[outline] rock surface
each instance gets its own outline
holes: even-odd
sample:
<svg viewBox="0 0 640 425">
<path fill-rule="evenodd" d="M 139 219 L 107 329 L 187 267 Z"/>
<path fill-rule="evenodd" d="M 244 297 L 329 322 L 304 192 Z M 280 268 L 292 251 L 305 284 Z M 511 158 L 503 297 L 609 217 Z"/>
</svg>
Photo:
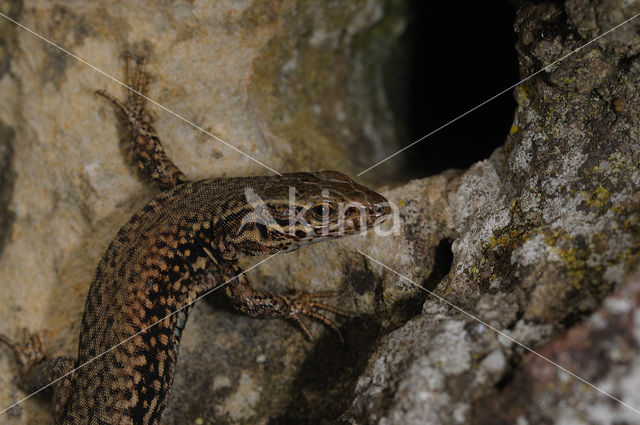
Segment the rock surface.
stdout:
<svg viewBox="0 0 640 425">
<path fill-rule="evenodd" d="M 342 417 L 346 423 L 415 424 L 444 424 L 469 423 L 483 410 L 483 403 L 473 404 L 490 388 L 508 382 L 525 349 L 479 323 L 477 318 L 529 347 L 538 347 L 556 332 L 572 325 L 596 309 L 602 301 L 637 266 L 640 249 L 640 85 L 640 23 L 636 20 L 581 50 L 515 89 L 518 106 L 512 128 L 504 146 L 487 159 L 474 165 L 459 178 L 457 188 L 448 195 L 448 205 L 453 211 L 453 261 L 450 273 L 436 286 L 436 293 L 473 315 L 475 319 L 431 297 L 425 302 L 422 313 L 379 341 L 355 387 L 353 403 Z M 554 4 L 541 4 L 520 9 L 516 24 L 522 76 L 526 76 L 573 51 L 595 36 L 639 12 L 639 3 L 567 1 L 564 11 Z M 384 263 L 418 283 L 424 278 L 411 267 L 385 255 Z M 637 388 L 640 382 L 634 374 L 616 394 L 639 409 L 636 393 L 623 388 Z M 398 278 L 372 265 L 372 269 L 393 281 Z M 566 412 L 570 418 L 580 418 L 580 411 Z M 632 410 L 623 417 L 639 419 Z M 611 406 L 611 401 L 602 398 L 599 403 Z M 584 356 L 599 357 L 598 350 Z M 558 413 L 567 406 L 558 402 Z M 486 424 L 495 417 L 488 413 Z M 515 400 L 526 405 L 525 397 Z"/>
<path fill-rule="evenodd" d="M 519 423 L 526 424 L 630 424 L 638 422 L 640 395 L 637 390 L 640 379 L 640 270 L 615 293 L 605 299 L 601 307 L 584 322 L 564 333 L 558 335 L 538 350 L 539 353 L 557 363 L 566 365 L 582 378 L 616 398 L 623 401 L 636 411 L 607 397 L 589 385 L 575 381 L 570 375 L 532 353 L 525 357 L 509 384 L 499 391 L 492 391 L 477 401 L 474 407 L 474 424 L 498 425 Z"/>
<path fill-rule="evenodd" d="M 272 259 L 249 273 L 251 280 L 274 291 L 341 289 L 339 306 L 358 313 L 342 327 L 349 345 L 343 348 L 322 326 L 311 327 L 319 339 L 311 344 L 287 322 L 249 319 L 230 312 L 218 293 L 196 306 L 185 330 L 175 382 L 163 424 L 245 423 L 445 424 L 468 423 L 482 416 L 484 397 L 507 385 L 519 370 L 524 350 L 468 315 L 427 294 L 420 285 L 529 347 L 538 347 L 594 311 L 637 265 L 640 248 L 640 58 L 640 23 L 633 22 L 586 47 L 515 90 L 519 106 L 504 147 L 464 172 L 450 171 L 384 191 L 399 208 L 398 228 L 389 235 L 375 233 L 311 247 Z M 118 78 L 123 76 L 121 51 L 150 52 L 150 68 L 155 76 L 149 96 L 279 171 L 334 168 L 349 172 L 374 163 L 382 145 L 393 145 L 394 123 L 379 96 L 384 91 L 375 60 L 403 30 L 402 4 L 370 0 L 339 7 L 321 1 L 297 6 L 289 2 L 202 3 L 84 5 L 80 3 L 27 2 L 11 11 L 24 24 Z M 110 106 L 91 95 L 97 87 L 122 93 L 104 77 L 24 31 L 1 26 L 11 41 L 0 54 L 0 73 L 0 130 L 3 164 L 0 198 L 8 200 L 0 222 L 2 294 L 0 332 L 15 334 L 22 326 L 47 331 L 52 353 L 74 355 L 83 302 L 95 265 L 113 233 L 157 191 L 134 171 L 123 132 Z M 516 25 L 522 75 L 529 75 L 639 11 L 639 4 L 603 1 L 531 5 L 520 11 Z M 169 154 L 189 177 L 260 174 L 264 169 L 155 107 L 157 128 Z M 50 424 L 49 404 L 36 396 L 6 414 L 11 424 Z M 6 350 L 0 350 L 0 402 L 5 407 L 23 395 L 16 385 L 15 366 Z M 358 249 L 412 280 L 408 281 L 358 253 Z"/>
</svg>

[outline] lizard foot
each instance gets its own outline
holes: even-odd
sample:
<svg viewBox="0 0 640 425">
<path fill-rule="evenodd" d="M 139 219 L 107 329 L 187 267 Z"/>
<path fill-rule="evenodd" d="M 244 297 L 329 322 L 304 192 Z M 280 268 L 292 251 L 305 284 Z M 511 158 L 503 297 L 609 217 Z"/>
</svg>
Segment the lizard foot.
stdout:
<svg viewBox="0 0 640 425">
<path fill-rule="evenodd" d="M 164 189 L 189 181 L 186 177 L 172 161 L 166 155 L 156 131 L 152 125 L 153 117 L 145 108 L 146 95 L 151 81 L 150 75 L 145 71 L 147 61 L 144 57 L 136 61 L 135 70 L 132 66 L 133 59 L 130 53 L 125 53 L 126 63 L 126 76 L 127 96 L 126 100 L 120 100 L 111 94 L 103 90 L 96 91 L 97 94 L 112 102 L 125 118 L 133 146 L 133 150 L 139 166 L 143 173 L 156 182 Z"/>
<path fill-rule="evenodd" d="M 126 68 L 128 94 L 126 103 L 124 103 L 109 93 L 103 90 L 97 90 L 96 94 L 104 97 L 116 105 L 123 115 L 128 118 L 131 116 L 140 116 L 144 113 L 145 97 L 147 95 L 151 80 L 150 74 L 145 71 L 147 61 L 145 57 L 136 62 L 137 65 L 134 71 L 131 66 L 133 59 L 130 53 L 125 52 Z"/>
<path fill-rule="evenodd" d="M 289 307 L 289 318 L 296 322 L 311 341 L 315 339 L 301 318 L 305 316 L 318 320 L 333 330 L 338 336 L 343 346 L 345 343 L 342 333 L 334 322 L 320 313 L 320 310 L 328 311 L 340 316 L 350 318 L 354 317 L 353 314 L 335 307 L 318 302 L 317 299 L 335 297 L 339 294 L 336 292 L 322 292 L 318 293 L 300 293 L 290 297 L 285 297 Z"/>
<path fill-rule="evenodd" d="M 40 333 L 31 333 L 25 328 L 23 331 L 23 342 L 18 342 L 14 341 L 5 335 L 0 334 L 0 341 L 6 344 L 13 352 L 22 369 L 22 373 L 25 377 L 32 369 L 46 358 L 46 351 L 44 342 Z"/>
</svg>

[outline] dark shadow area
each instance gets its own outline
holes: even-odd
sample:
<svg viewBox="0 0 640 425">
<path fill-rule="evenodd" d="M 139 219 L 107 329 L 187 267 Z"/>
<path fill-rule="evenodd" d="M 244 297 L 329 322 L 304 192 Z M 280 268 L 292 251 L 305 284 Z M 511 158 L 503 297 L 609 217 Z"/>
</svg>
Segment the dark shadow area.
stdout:
<svg viewBox="0 0 640 425">
<path fill-rule="evenodd" d="M 296 389 L 294 396 L 285 410 L 285 414 L 269 421 L 269 425 L 280 425 L 318 423 L 334 423 L 341 414 L 351 405 L 353 393 L 357 380 L 363 373 L 380 338 L 388 334 L 420 314 L 424 303 L 429 295 L 424 291 L 419 291 L 412 297 L 395 303 L 389 310 L 390 317 L 363 315 L 344 323 L 341 328 L 346 342 L 345 347 L 338 344 L 334 334 L 329 332 L 318 340 L 313 351 L 309 354 L 292 387 Z M 435 265 L 433 271 L 423 284 L 426 289 L 433 290 L 442 279 L 450 270 L 453 259 L 450 239 L 442 239 L 435 250 Z M 375 279 L 366 265 L 364 269 L 346 268 L 345 273 L 349 275 L 355 291 L 372 290 L 379 292 L 381 286 L 375 284 Z M 388 323 L 385 327 L 381 323 Z"/>
<path fill-rule="evenodd" d="M 315 343 L 315 348 L 308 356 L 293 385 L 296 390 L 283 415 L 268 421 L 269 425 L 283 425 L 333 422 L 349 405 L 358 377 L 362 374 L 374 347 L 381 333 L 380 325 L 373 316 L 360 316 L 344 324 L 341 328 L 346 341 L 346 347 L 337 343 L 334 333 L 327 333 Z"/>
<path fill-rule="evenodd" d="M 492 2 L 466 2 L 462 4 L 454 2 L 427 2 L 410 0 L 409 24 L 404 36 L 407 47 L 409 68 L 406 105 L 399 104 L 400 98 L 393 99 L 396 116 L 407 124 L 406 139 L 399 144 L 404 147 L 433 131 L 519 81 L 517 55 L 515 50 L 516 36 L 513 27 L 515 8 L 511 1 L 503 0 Z M 467 168 L 472 164 L 489 156 L 494 149 L 502 145 L 511 126 L 516 103 L 510 90 L 405 151 L 404 158 L 410 177 L 423 177 L 436 174 L 448 168 Z"/>
<path fill-rule="evenodd" d="M 14 154 L 15 132 L 13 128 L 0 121 L 0 252 L 1 254 L 9 236 L 15 219 L 15 213 L 10 209 L 11 201 L 13 194 L 15 179 L 15 173 L 12 162 Z"/>
</svg>

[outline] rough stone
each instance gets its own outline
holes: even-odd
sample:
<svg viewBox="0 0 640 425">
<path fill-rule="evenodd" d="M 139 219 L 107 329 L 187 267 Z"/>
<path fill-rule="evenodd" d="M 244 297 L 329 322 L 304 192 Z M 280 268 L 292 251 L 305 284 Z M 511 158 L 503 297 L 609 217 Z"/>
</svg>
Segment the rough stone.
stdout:
<svg viewBox="0 0 640 425">
<path fill-rule="evenodd" d="M 253 281 L 274 291 L 340 289 L 339 306 L 358 314 L 342 326 L 349 345 L 341 347 L 334 336 L 319 325 L 311 327 L 318 340 L 309 343 L 290 323 L 249 319 L 229 311 L 219 293 L 196 305 L 185 331 L 175 382 L 164 424 L 235 423 L 469 424 L 491 409 L 481 402 L 528 370 L 523 345 L 536 349 L 586 318 L 604 329 L 615 321 L 592 314 L 637 265 L 640 251 L 640 23 L 634 21 L 532 78 L 514 91 L 519 106 L 504 146 L 466 171 L 453 171 L 382 190 L 398 207 L 397 229 L 318 245 L 272 259 L 249 273 Z M 173 3 L 150 8 L 118 2 L 108 7 L 30 2 L 23 5 L 19 20 L 113 75 L 122 77 L 121 50 L 149 51 L 154 75 L 151 97 L 280 171 L 337 167 L 347 172 L 374 162 L 380 143 L 392 144 L 393 126 L 386 111 L 369 89 L 371 70 L 356 63 L 372 64 L 375 41 L 399 36 L 403 25 L 399 4 L 370 0 L 340 8 L 319 1 L 295 7 L 293 3 Z M 0 261 L 3 295 L 1 332 L 15 334 L 21 326 L 47 331 L 54 354 L 74 354 L 83 301 L 95 266 L 109 239 L 132 212 L 157 192 L 134 172 L 123 133 L 110 107 L 91 95 L 97 87 L 121 93 L 97 73 L 24 32 L 18 32 L 8 71 L 0 77 L 0 121 L 12 132 L 12 178 L 7 179 L 10 219 Z M 515 22 L 522 75 L 526 77 L 639 11 L 640 5 L 629 1 L 569 1 L 562 7 L 552 2 L 524 6 Z M 189 176 L 262 174 L 260 166 L 230 151 L 158 109 L 157 127 L 171 156 Z M 585 378 L 601 377 L 606 390 L 618 382 L 628 396 L 639 383 L 634 362 L 618 351 L 620 370 L 594 362 L 602 351 L 584 349 Z M 49 424 L 48 402 L 34 397 L 7 414 L 13 424 Z M 7 350 L 0 350 L 0 402 L 6 406 L 21 396 Z M 594 393 L 583 400 L 599 400 L 589 417 L 616 417 L 621 410 Z M 623 297 L 613 297 L 603 307 L 626 319 L 631 313 Z M 536 392 L 514 403 L 519 404 L 548 399 Z M 565 413 L 569 421 L 588 408 L 580 407 Z M 386 265 L 396 274 L 359 253 L 357 249 Z M 635 349 L 630 336 L 621 347 Z M 362 146 L 374 146 L 366 156 Z"/>
<path fill-rule="evenodd" d="M 640 101 L 639 22 L 633 21 L 617 32 L 603 38 L 524 83 L 515 90 L 518 106 L 512 127 L 505 144 L 488 159 L 475 164 L 453 183 L 459 186 L 449 194 L 448 204 L 454 212 L 451 272 L 435 287 L 435 293 L 468 312 L 469 316 L 433 297 L 427 298 L 422 313 L 392 333 L 372 354 L 354 392 L 354 402 L 341 418 L 347 423 L 424 424 L 472 423 L 476 417 L 485 417 L 485 423 L 498 423 L 499 408 L 484 413 L 483 394 L 510 381 L 526 350 L 511 339 L 533 349 L 593 312 L 603 300 L 637 266 L 640 249 Z M 616 24 L 640 12 L 639 4 L 601 1 L 567 2 L 565 10 L 552 3 L 528 5 L 519 11 L 515 26 L 519 39 L 517 46 L 523 78 L 550 64 Z M 512 389 L 500 407 L 527 411 L 528 393 L 516 398 L 517 388 Z M 611 423 L 617 417 L 637 423 L 634 411 L 608 416 L 606 409 L 599 408 L 599 414 Z M 630 364 L 623 385 L 636 388 L 640 382 Z M 385 257 L 385 262 L 418 283 L 420 278 Z M 544 412 L 546 400 L 542 388 L 531 396 L 538 396 L 535 406 Z M 621 407 L 593 393 L 601 404 L 618 413 Z M 575 423 L 581 410 L 567 411 L 564 423 Z M 504 367 L 489 368 L 498 352 L 505 357 Z M 638 407 L 637 395 L 620 390 L 631 403 Z M 598 351 L 586 351 L 583 355 L 597 364 Z M 510 415 L 503 423 L 516 423 L 517 416 Z M 559 414 L 565 405 L 558 401 L 554 412 Z M 449 362 L 434 356 L 446 351 Z M 521 423 L 551 423 L 543 420 Z"/>
<path fill-rule="evenodd" d="M 613 294 L 606 298 L 599 309 L 583 322 L 567 331 L 557 335 L 549 342 L 538 349 L 538 353 L 566 368 L 603 391 L 627 404 L 626 406 L 610 398 L 586 383 L 578 381 L 565 372 L 534 354 L 525 355 L 517 371 L 505 387 L 490 392 L 474 403 L 474 424 L 498 425 L 518 423 L 535 424 L 626 424 L 637 423 L 640 415 L 640 397 L 637 390 L 640 379 L 640 307 L 640 271 L 634 275 Z"/>
</svg>

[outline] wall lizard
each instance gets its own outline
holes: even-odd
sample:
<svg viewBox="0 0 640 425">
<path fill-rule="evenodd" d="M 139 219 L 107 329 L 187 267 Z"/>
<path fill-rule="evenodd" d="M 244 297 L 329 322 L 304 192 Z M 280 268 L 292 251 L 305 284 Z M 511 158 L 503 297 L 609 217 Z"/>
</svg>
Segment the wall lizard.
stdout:
<svg viewBox="0 0 640 425">
<path fill-rule="evenodd" d="M 385 198 L 336 171 L 290 173 L 279 176 L 213 178 L 191 182 L 166 155 L 158 136 L 145 112 L 145 99 L 130 90 L 125 104 L 104 91 L 96 92 L 112 101 L 126 120 L 136 157 L 142 170 L 165 191 L 150 201 L 121 228 L 100 261 L 90 286 L 82 318 L 77 361 L 69 357 L 47 358 L 41 335 L 25 333 L 24 341 L 16 342 L 1 334 L 0 341 L 9 345 L 21 366 L 22 381 L 26 391 L 35 391 L 97 356 L 229 279 L 224 291 L 234 308 L 246 315 L 259 318 L 285 318 L 295 321 L 309 338 L 314 338 L 302 320 L 305 316 L 321 321 L 342 337 L 336 324 L 320 312 L 327 311 L 344 317 L 351 314 L 317 300 L 336 295 L 328 292 L 286 296 L 253 289 L 237 262 L 237 254 L 260 255 L 291 251 L 312 243 L 365 231 L 389 217 L 390 209 Z M 54 423 L 65 425 L 155 425 L 160 420 L 168 399 L 176 364 L 180 337 L 189 313 L 187 307 L 53 384 Z M 144 94 L 148 91 L 150 79 L 141 63 L 134 72 L 131 68 L 131 57 L 127 55 L 127 85 Z M 258 206 L 249 199 L 248 193 L 261 201 Z M 291 187 L 295 192 L 295 202 L 290 199 Z"/>
</svg>

